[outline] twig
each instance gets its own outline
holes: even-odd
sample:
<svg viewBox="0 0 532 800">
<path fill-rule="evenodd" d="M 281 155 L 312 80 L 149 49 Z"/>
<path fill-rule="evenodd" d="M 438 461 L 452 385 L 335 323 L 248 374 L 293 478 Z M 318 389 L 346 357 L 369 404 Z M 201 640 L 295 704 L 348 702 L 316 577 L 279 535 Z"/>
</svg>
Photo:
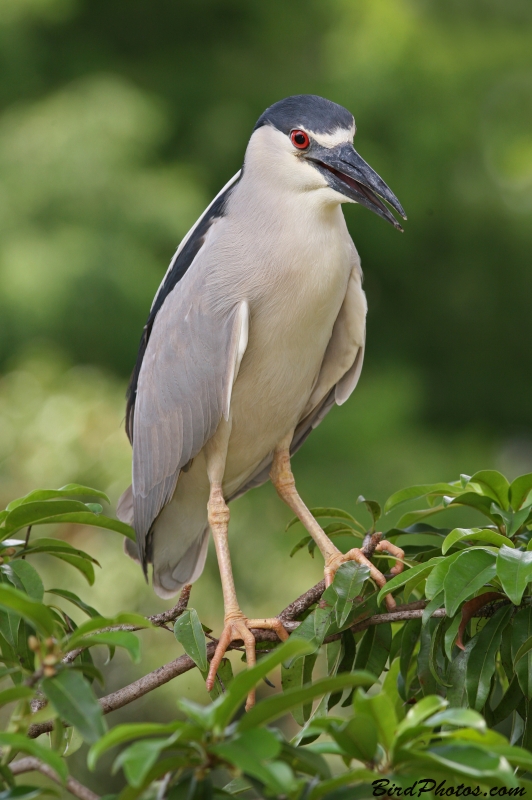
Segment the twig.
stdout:
<svg viewBox="0 0 532 800">
<path fill-rule="evenodd" d="M 22 552 L 27 549 L 29 542 L 31 532 L 32 528 L 32 525 L 29 525 L 27 529 L 25 539 L 24 546 L 22 550 Z M 25 560 L 26 556 L 22 554 L 21 560 Z"/>
<path fill-rule="evenodd" d="M 63 781 L 51 767 L 34 757 L 25 757 L 11 763 L 9 767 L 14 775 L 18 775 L 32 771 L 38 771 L 49 778 L 56 783 L 67 788 L 70 793 L 80 800 L 101 800 L 100 796 L 96 794 L 73 778 L 69 776 L 64 784 Z"/>
<path fill-rule="evenodd" d="M 187 655 L 183 655 L 178 658 L 160 667 L 128 685 L 100 699 L 100 704 L 105 715 L 128 704 L 170 681 L 194 668 L 196 663 Z M 392 612 L 373 616 L 352 626 L 351 630 L 361 631 L 368 627 L 389 622 L 420 618 L 424 610 L 418 607 L 403 606 Z M 30 726 L 27 736 L 34 738 L 53 729 L 53 723 L 50 721 Z M 256 641 L 266 641 L 279 642 L 277 635 L 274 631 L 258 629 L 252 629 Z M 283 623 L 289 632 L 295 631 L 301 623 L 287 620 Z M 217 642 L 207 644 L 207 656 L 210 661 L 214 653 Z M 325 639 L 325 644 L 339 638 L 342 634 L 335 634 Z M 241 643 L 236 641 L 227 649 L 236 649 L 241 647 Z M 444 616 L 444 610 L 440 609 L 432 616 Z M 418 606 L 417 600 L 412 606 Z"/>
</svg>

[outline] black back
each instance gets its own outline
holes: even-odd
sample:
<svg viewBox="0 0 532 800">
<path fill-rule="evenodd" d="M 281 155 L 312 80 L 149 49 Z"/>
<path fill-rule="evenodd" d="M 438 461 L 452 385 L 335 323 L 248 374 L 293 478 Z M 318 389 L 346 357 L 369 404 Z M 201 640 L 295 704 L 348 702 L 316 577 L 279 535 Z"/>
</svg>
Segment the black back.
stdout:
<svg viewBox="0 0 532 800">
<path fill-rule="evenodd" d="M 179 254 L 175 256 L 159 290 L 143 330 L 136 362 L 127 391 L 126 422 L 126 432 L 130 441 L 133 442 L 133 433 L 134 411 L 139 376 L 142 364 L 155 319 L 168 296 L 185 274 L 203 245 L 207 233 L 212 224 L 218 219 L 224 216 L 227 200 L 240 179 L 240 177 L 218 196 L 202 217 L 183 248 Z"/>
</svg>

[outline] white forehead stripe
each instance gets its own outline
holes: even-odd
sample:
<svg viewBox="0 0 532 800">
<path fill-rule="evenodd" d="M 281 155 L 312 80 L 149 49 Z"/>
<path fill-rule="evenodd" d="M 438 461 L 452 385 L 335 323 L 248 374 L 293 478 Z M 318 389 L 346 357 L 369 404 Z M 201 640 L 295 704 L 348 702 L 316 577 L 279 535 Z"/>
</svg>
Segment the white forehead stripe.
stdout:
<svg viewBox="0 0 532 800">
<path fill-rule="evenodd" d="M 327 148 L 331 148 L 343 143 L 352 142 L 356 129 L 354 121 L 353 124 L 349 129 L 343 128 L 338 128 L 331 133 L 316 133 L 307 129 L 307 133 L 319 144 Z"/>
</svg>

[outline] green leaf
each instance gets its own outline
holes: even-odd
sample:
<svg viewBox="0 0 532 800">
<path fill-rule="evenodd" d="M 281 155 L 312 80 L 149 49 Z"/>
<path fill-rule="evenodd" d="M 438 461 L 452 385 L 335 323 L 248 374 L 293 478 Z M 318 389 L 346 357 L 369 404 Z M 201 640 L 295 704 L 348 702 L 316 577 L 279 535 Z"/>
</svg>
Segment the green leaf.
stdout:
<svg viewBox="0 0 532 800">
<path fill-rule="evenodd" d="M 518 664 L 516 663 L 527 654 L 532 648 L 532 635 L 520 646 L 515 655 L 514 660 L 514 666 Z"/>
<path fill-rule="evenodd" d="M 31 599 L 28 595 L 16 589 L 4 584 L 0 584 L 0 607 L 18 614 L 32 625 L 45 636 L 52 636 L 55 630 L 56 624 L 53 616 L 50 610 L 41 603 Z"/>
<path fill-rule="evenodd" d="M 526 607 L 518 611 L 515 615 L 513 620 L 511 638 L 511 653 L 515 671 L 521 689 L 526 698 L 532 698 L 532 654 L 529 650 L 525 653 L 527 641 L 532 637 L 532 607 Z M 517 657 L 521 650 L 523 651 L 519 658 Z"/>
<path fill-rule="evenodd" d="M 354 525 L 364 530 L 363 526 L 349 513 L 341 509 L 325 507 L 319 507 L 315 508 L 309 509 L 311 514 L 316 518 L 336 518 L 348 520 Z M 298 517 L 295 517 L 287 524 L 286 531 L 290 529 L 294 525 L 300 521 Z"/>
<path fill-rule="evenodd" d="M 19 560 L 12 560 L 7 564 L 3 565 L 2 568 L 16 588 L 28 594 L 31 598 L 39 602 L 43 601 L 44 589 L 42 581 L 37 571 L 27 561 Z"/>
<path fill-rule="evenodd" d="M 195 663 L 201 672 L 205 672 L 208 668 L 207 650 L 206 646 L 205 635 L 198 614 L 194 609 L 190 608 L 177 618 L 174 625 L 174 633 L 177 640 L 181 643 L 187 654 Z"/>
<path fill-rule="evenodd" d="M 265 784 L 270 793 L 283 796 L 293 791 L 296 787 L 292 772 L 288 766 L 279 762 L 272 761 L 281 751 L 281 743 L 273 733 L 264 729 L 250 730 L 243 736 L 238 736 L 229 741 L 214 745 L 209 748 L 215 754 L 239 769 L 246 775 L 255 778 Z"/>
<path fill-rule="evenodd" d="M 405 702 L 408 698 L 409 686 L 408 679 L 409 671 L 412 658 L 415 649 L 418 642 L 421 631 L 421 619 L 415 619 L 407 622 L 405 626 L 401 644 L 400 663 L 400 680 L 399 684 L 401 697 Z"/>
<path fill-rule="evenodd" d="M 136 538 L 134 529 L 130 526 L 118 520 L 102 515 L 93 514 L 88 512 L 67 513 L 51 517 L 37 524 L 70 523 L 76 523 L 82 525 L 93 526 L 114 531 L 119 533 L 135 542 Z"/>
<path fill-rule="evenodd" d="M 456 615 L 447 628 L 444 635 L 444 651 L 446 656 L 449 661 L 452 661 L 452 652 L 457 636 L 461 620 L 461 615 Z"/>
<path fill-rule="evenodd" d="M 100 613 L 95 609 L 84 602 L 78 596 L 71 592 L 66 590 L 54 588 L 46 591 L 61 597 L 67 600 L 84 612 L 90 617 L 101 617 Z"/>
<path fill-rule="evenodd" d="M 505 592 L 514 605 L 519 605 L 521 601 L 523 594 L 529 582 L 532 581 L 532 552 L 520 551 L 504 546 L 499 550 L 497 561 L 497 575 Z"/>
<path fill-rule="evenodd" d="M 461 552 L 444 579 L 445 605 L 447 615 L 453 617 L 460 605 L 491 580 L 496 575 L 496 560 L 493 554 L 483 549 L 475 548 Z"/>
<path fill-rule="evenodd" d="M 427 579 L 425 587 L 425 594 L 428 599 L 432 599 L 442 591 L 443 587 L 444 581 L 452 565 L 460 555 L 460 551 L 441 559 L 441 561 L 431 572 Z"/>
<path fill-rule="evenodd" d="M 376 679 L 374 675 L 359 671 L 316 680 L 313 684 L 288 690 L 282 694 L 275 695 L 260 702 L 250 710 L 242 717 L 237 726 L 238 731 L 247 731 L 260 725 L 269 723 L 283 716 L 291 710 L 320 696 L 349 687 L 362 686 L 368 687 L 374 683 Z"/>
<path fill-rule="evenodd" d="M 470 654 L 467 666 L 466 681 L 467 694 L 470 706 L 476 710 L 481 711 L 488 697 L 491 687 L 491 682 L 496 666 L 496 656 L 500 646 L 503 630 L 508 623 L 513 611 L 511 606 L 503 606 L 490 618 L 478 635 L 474 637 L 475 644 Z"/>
<path fill-rule="evenodd" d="M 289 659 L 310 654 L 314 649 L 310 643 L 291 636 L 288 641 L 276 648 L 273 652 L 261 659 L 257 665 L 237 675 L 231 684 L 226 694 L 214 711 L 214 717 L 213 721 L 217 729 L 223 730 L 230 721 L 248 694 L 257 684 L 264 677 L 273 669 Z"/>
<path fill-rule="evenodd" d="M 357 500 L 357 504 L 363 503 L 366 507 L 368 511 L 372 518 L 373 524 L 373 528 L 377 522 L 380 518 L 382 514 L 382 511 L 379 503 L 375 501 L 371 500 L 367 500 L 364 496 L 360 495 Z"/>
<path fill-rule="evenodd" d="M 529 494 L 532 490 L 532 472 L 518 477 L 511 483 L 509 491 L 509 498 L 511 507 L 516 511 L 520 509 L 527 499 Z"/>
<path fill-rule="evenodd" d="M 370 697 L 360 689 L 355 692 L 354 701 L 355 720 L 358 714 L 365 715 L 371 717 L 378 731 L 379 739 L 380 744 L 388 751 L 393 745 L 397 723 L 394 707 L 390 703 L 388 695 L 383 692 Z"/>
<path fill-rule="evenodd" d="M 489 497 L 470 491 L 459 495 L 450 501 L 445 503 L 446 507 L 469 506 L 479 511 L 497 524 L 498 520 L 492 513 L 492 502 Z"/>
<path fill-rule="evenodd" d="M 493 724 L 498 725 L 508 718 L 511 713 L 518 707 L 519 703 L 524 702 L 524 697 L 518 681 L 518 676 L 514 674 L 506 691 L 499 703 L 493 710 Z"/>
<path fill-rule="evenodd" d="M 448 677 L 451 687 L 447 693 L 447 698 L 451 707 L 461 707 L 467 705 L 467 700 L 466 679 L 468 662 L 473 648 L 477 643 L 475 637 L 466 644 L 464 651 L 460 651 L 452 662 L 448 673 Z"/>
<path fill-rule="evenodd" d="M 384 513 L 387 514 L 396 506 L 407 501 L 416 499 L 430 495 L 449 495 L 458 493 L 460 490 L 460 486 L 459 482 L 453 483 L 441 483 L 419 485 L 400 490 L 391 495 L 386 502 L 384 508 Z"/>
<path fill-rule="evenodd" d="M 78 496 L 93 497 L 102 499 L 109 504 L 110 500 L 104 492 L 88 487 L 73 483 L 65 486 L 57 490 L 35 490 L 31 492 L 23 497 L 13 501 L 7 506 L 7 511 L 11 511 L 23 504 L 38 501 L 45 501 L 57 498 L 62 498 L 68 496 Z"/>
<path fill-rule="evenodd" d="M 76 727 L 86 742 L 91 743 L 95 742 L 106 733 L 106 727 L 103 716 L 102 709 L 89 684 L 79 672 L 71 669 L 64 669 L 53 678 L 45 678 L 42 682 L 42 689 L 45 695 L 63 720 Z"/>
<path fill-rule="evenodd" d="M 477 484 L 480 488 L 481 492 L 494 500 L 502 509 L 507 510 L 509 506 L 509 495 L 510 485 L 506 478 L 499 472 L 494 470 L 483 470 L 475 473 L 470 479 L 470 484 Z"/>
<path fill-rule="evenodd" d="M 338 598 L 335 605 L 335 610 L 337 626 L 341 628 L 344 624 L 353 608 L 353 603 L 355 599 L 360 593 L 365 582 L 368 579 L 370 571 L 368 566 L 349 561 L 341 565 L 336 572 L 332 586 Z"/>
<path fill-rule="evenodd" d="M 407 731 L 411 729 L 417 728 L 422 724 L 430 717 L 446 708 L 448 704 L 446 700 L 435 695 L 430 695 L 423 698 L 412 707 L 409 710 L 404 719 L 399 725 L 395 733 L 399 737 Z"/>
<path fill-rule="evenodd" d="M 357 713 L 356 716 L 348 720 L 341 725 L 335 725 L 331 726 L 328 731 L 341 748 L 342 753 L 363 762 L 373 762 L 377 748 L 379 732 L 373 718 L 368 714 Z"/>
<path fill-rule="evenodd" d="M 105 628 L 115 627 L 121 625 L 129 625 L 141 628 L 149 628 L 153 626 L 150 621 L 141 615 L 129 613 L 123 613 L 111 618 L 101 617 L 94 617 L 79 625 L 69 638 L 67 643 L 69 648 L 73 649 L 80 644 L 83 644 L 83 637 L 96 631 L 100 631 Z"/>
<path fill-rule="evenodd" d="M 414 577 L 422 578 L 429 574 L 435 566 L 445 559 L 442 557 L 436 557 L 425 563 L 405 570 L 387 582 L 385 586 L 380 591 L 378 595 L 378 603 L 380 604 L 385 595 L 404 585 Z"/>
<path fill-rule="evenodd" d="M 405 514 L 400 518 L 396 524 L 396 527 L 404 529 L 409 527 L 421 520 L 439 513 L 444 510 L 444 505 L 438 505 L 430 508 L 412 511 Z"/>
<path fill-rule="evenodd" d="M 0 706 L 6 705 L 6 704 L 23 699 L 28 699 L 34 696 L 35 690 L 27 686 L 19 685 L 0 691 Z"/>
<path fill-rule="evenodd" d="M 290 689 L 301 688 L 303 685 L 311 682 L 313 669 L 317 658 L 317 652 L 302 658 L 298 658 L 289 666 L 281 664 L 282 687 L 284 692 Z M 303 726 L 308 720 L 312 711 L 312 705 L 308 703 L 304 706 L 293 708 L 291 712 L 294 719 L 298 725 Z"/>
<path fill-rule="evenodd" d="M 452 726 L 472 728 L 483 733 L 486 731 L 486 723 L 482 716 L 474 710 L 463 708 L 449 708 L 436 713 L 424 721 L 424 724 L 428 727 Z"/>
<path fill-rule="evenodd" d="M 68 775 L 68 770 L 65 762 L 56 752 L 21 734 L 13 733 L 4 733 L 0 732 L 0 746 L 7 748 L 11 748 L 14 752 L 20 751 L 26 753 L 39 759 L 49 766 L 66 782 Z"/>
<path fill-rule="evenodd" d="M 143 740 L 136 742 L 132 745 L 120 753 L 113 765 L 113 772 L 117 771 L 119 767 L 122 767 L 129 785 L 138 788 L 142 786 L 151 769 L 163 751 L 172 745 L 175 737 L 172 736 L 167 738 Z"/>
<path fill-rule="evenodd" d="M 77 569 L 86 579 L 88 583 L 92 586 L 95 580 L 95 576 L 94 569 L 91 562 L 82 557 L 61 552 L 48 551 L 48 554 L 53 556 L 69 564 Z"/>
<path fill-rule="evenodd" d="M 513 543 L 504 535 L 488 529 L 481 529 L 477 528 L 473 529 L 455 528 L 445 539 L 442 545 L 442 553 L 446 554 L 456 542 L 483 541 L 498 547 L 505 546 L 514 547 Z"/>
<path fill-rule="evenodd" d="M 122 631 L 111 631 L 98 633 L 83 638 L 81 642 L 82 646 L 87 648 L 98 645 L 104 645 L 110 647 L 120 647 L 127 650 L 131 657 L 133 663 L 139 663 L 141 657 L 139 640 L 132 632 Z"/>
<path fill-rule="evenodd" d="M 415 761 L 428 767 L 447 770 L 454 776 L 463 776 L 476 779 L 479 783 L 487 783 L 493 781 L 501 782 L 507 787 L 516 787 L 518 783 L 516 778 L 506 759 L 490 752 L 486 749 L 473 745 L 455 743 L 439 745 L 423 752 L 417 750 L 414 755 Z"/>
<path fill-rule="evenodd" d="M 152 736 L 167 736 L 172 734 L 184 727 L 185 723 L 178 721 L 166 724 L 156 723 L 132 723 L 119 725 L 109 731 L 92 745 L 87 756 L 87 763 L 90 770 L 94 770 L 98 760 L 105 752 L 114 747 L 136 739 Z"/>
<path fill-rule="evenodd" d="M 24 527 L 38 523 L 45 519 L 55 516 L 75 512 L 87 512 L 87 507 L 84 503 L 74 500 L 55 500 L 50 502 L 40 501 L 28 501 L 17 506 L 9 512 L 5 520 L 4 524 L 6 532 L 13 532 L 19 530 Z"/>
<path fill-rule="evenodd" d="M 392 633 L 391 624 L 387 623 L 379 625 L 368 627 L 359 645 L 355 661 L 355 669 L 359 670 L 363 669 L 372 674 L 380 676 L 388 659 L 392 640 Z"/>
</svg>

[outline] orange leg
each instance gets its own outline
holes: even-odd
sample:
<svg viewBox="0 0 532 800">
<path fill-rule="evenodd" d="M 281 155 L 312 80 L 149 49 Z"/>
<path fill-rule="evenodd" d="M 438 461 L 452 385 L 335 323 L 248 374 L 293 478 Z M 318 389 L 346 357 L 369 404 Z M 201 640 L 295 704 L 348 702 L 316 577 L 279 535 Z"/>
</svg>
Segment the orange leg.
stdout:
<svg viewBox="0 0 532 800">
<path fill-rule="evenodd" d="M 256 663 L 255 642 L 251 629 L 273 629 L 282 641 L 288 640 L 288 634 L 278 618 L 248 619 L 241 611 L 237 600 L 228 544 L 228 528 L 230 513 L 224 499 L 220 482 L 212 481 L 208 509 L 208 516 L 215 544 L 221 578 L 224 601 L 224 627 L 211 662 L 206 683 L 207 690 L 211 691 L 214 685 L 217 671 L 224 656 L 232 641 L 241 639 L 244 643 L 248 667 L 252 666 Z M 255 701 L 254 689 L 247 697 L 246 710 L 252 707 Z"/>
<path fill-rule="evenodd" d="M 325 560 L 324 574 L 326 587 L 332 583 L 336 571 L 342 563 L 352 560 L 365 565 L 369 568 L 371 577 L 380 588 L 386 584 L 385 576 L 367 559 L 361 549 L 354 548 L 344 554 L 334 545 L 310 512 L 297 491 L 291 467 L 289 449 L 292 436 L 291 433 L 276 449 L 270 473 L 271 480 L 281 498 L 297 516 L 316 543 Z M 395 601 L 391 595 L 387 595 L 385 599 L 388 610 L 395 608 Z M 386 550 L 393 555 L 398 555 L 389 549 L 395 546 L 381 542 L 377 549 Z M 386 544 L 386 548 L 380 545 Z"/>
</svg>

